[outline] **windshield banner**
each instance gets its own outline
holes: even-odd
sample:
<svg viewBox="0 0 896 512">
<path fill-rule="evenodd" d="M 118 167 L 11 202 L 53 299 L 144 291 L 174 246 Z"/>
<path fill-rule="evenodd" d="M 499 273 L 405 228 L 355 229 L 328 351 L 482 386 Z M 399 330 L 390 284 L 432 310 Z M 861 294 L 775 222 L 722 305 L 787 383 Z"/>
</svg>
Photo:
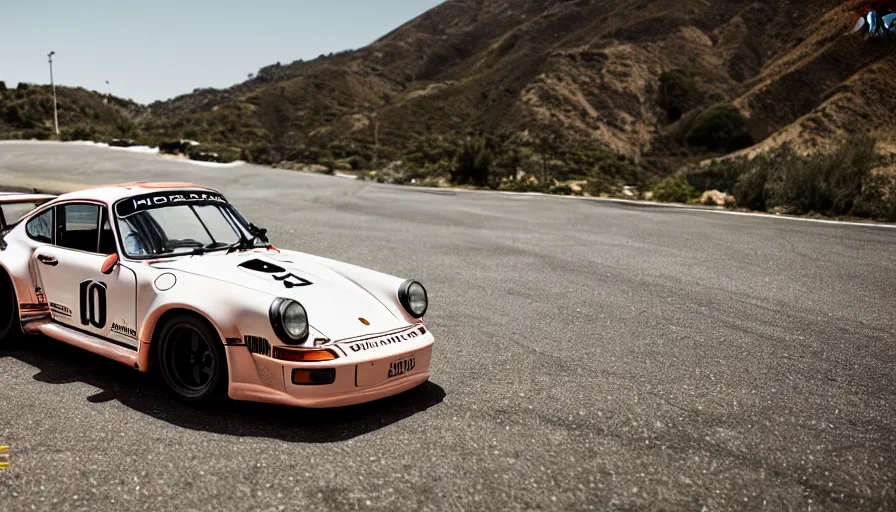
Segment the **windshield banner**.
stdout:
<svg viewBox="0 0 896 512">
<path fill-rule="evenodd" d="M 220 194 L 207 191 L 186 191 L 152 193 L 135 196 L 119 201 L 114 208 L 119 218 L 124 218 L 139 212 L 157 208 L 181 205 L 228 205 L 227 200 Z"/>
</svg>

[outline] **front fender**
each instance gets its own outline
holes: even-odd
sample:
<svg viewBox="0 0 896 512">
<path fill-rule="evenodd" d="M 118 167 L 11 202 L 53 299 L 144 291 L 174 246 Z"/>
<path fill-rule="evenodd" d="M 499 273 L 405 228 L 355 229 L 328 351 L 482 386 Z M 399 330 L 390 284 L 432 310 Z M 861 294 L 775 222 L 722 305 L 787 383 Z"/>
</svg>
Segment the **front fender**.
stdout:
<svg viewBox="0 0 896 512">
<path fill-rule="evenodd" d="M 224 342 L 230 339 L 242 340 L 245 335 L 269 337 L 274 335 L 268 316 L 268 309 L 274 298 L 271 294 L 249 289 L 196 275 L 173 272 L 165 272 L 160 275 L 169 274 L 176 276 L 176 284 L 168 290 L 160 290 L 154 281 L 151 285 L 151 292 L 139 298 L 147 301 L 146 313 L 141 324 L 140 340 L 145 343 L 151 343 L 154 335 L 160 327 L 159 320 L 167 313 L 174 310 L 188 311 L 203 317 L 210 322 Z"/>
</svg>

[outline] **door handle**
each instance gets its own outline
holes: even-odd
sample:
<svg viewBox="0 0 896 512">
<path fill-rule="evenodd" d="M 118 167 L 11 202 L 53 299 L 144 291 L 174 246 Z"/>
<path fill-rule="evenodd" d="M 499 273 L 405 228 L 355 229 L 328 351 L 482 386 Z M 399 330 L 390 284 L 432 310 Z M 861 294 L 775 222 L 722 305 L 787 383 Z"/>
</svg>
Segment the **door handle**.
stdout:
<svg viewBox="0 0 896 512">
<path fill-rule="evenodd" d="M 37 259 L 42 263 L 47 264 L 45 265 L 55 266 L 58 264 L 58 260 L 54 257 L 42 255 L 38 255 Z"/>
</svg>

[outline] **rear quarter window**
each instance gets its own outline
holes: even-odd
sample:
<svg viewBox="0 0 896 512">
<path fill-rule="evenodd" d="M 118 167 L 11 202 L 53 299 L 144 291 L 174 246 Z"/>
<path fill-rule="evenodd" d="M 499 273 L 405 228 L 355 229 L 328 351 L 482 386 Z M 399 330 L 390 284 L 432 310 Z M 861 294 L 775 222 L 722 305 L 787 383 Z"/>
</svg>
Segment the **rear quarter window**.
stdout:
<svg viewBox="0 0 896 512">
<path fill-rule="evenodd" d="M 29 237 L 39 242 L 48 243 L 53 243 L 54 221 L 53 213 L 55 208 L 49 208 L 44 212 L 29 220 L 26 225 L 26 232 Z"/>
</svg>

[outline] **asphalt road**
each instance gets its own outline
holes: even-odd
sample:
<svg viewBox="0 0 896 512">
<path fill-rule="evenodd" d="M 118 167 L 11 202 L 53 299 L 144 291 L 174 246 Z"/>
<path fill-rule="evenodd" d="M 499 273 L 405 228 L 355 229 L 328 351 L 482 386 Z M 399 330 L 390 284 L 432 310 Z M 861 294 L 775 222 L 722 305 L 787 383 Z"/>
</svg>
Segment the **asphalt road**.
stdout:
<svg viewBox="0 0 896 512">
<path fill-rule="evenodd" d="M 470 193 L 445 194 L 258 167 L 208 168 L 148 155 L 74 145 L 4 144 L 0 146 L 0 184 L 56 186 L 151 179 L 189 180 L 219 189 L 251 220 L 267 228 L 273 243 L 420 280 L 430 289 L 429 325 L 437 339 L 431 382 L 404 395 L 365 405 L 323 412 L 234 402 L 206 412 L 172 402 L 154 378 L 40 337 L 20 351 L 0 352 L 0 444 L 10 444 L 12 469 L 0 475 L 0 510 L 54 509 L 302 510 L 329 509 L 605 509 L 896 510 L 896 230 L 534 196 Z"/>
</svg>

